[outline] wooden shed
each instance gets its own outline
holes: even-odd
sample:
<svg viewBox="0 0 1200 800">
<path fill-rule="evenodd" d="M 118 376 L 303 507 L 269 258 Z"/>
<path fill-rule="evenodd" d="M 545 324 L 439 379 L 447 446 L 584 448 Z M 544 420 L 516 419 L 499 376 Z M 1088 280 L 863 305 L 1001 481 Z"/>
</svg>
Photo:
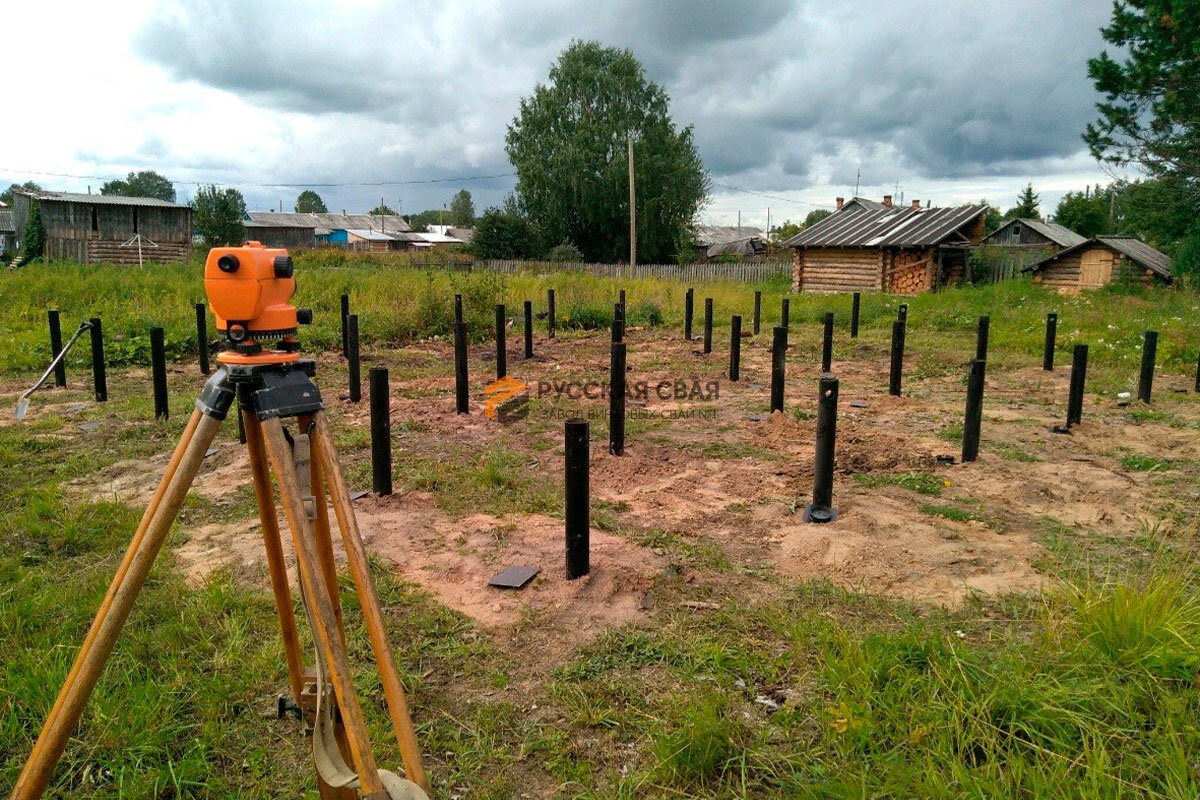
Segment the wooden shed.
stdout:
<svg viewBox="0 0 1200 800">
<path fill-rule="evenodd" d="M 837 211 L 783 243 L 793 249 L 793 291 L 847 292 L 852 291 L 880 291 L 903 294 L 913 294 L 961 283 L 966 273 L 968 251 L 982 240 L 984 205 L 970 205 L 952 208 L 920 207 L 918 200 L 905 207 L 894 206 L 889 195 L 880 203 L 858 198 L 844 204 L 839 201 Z"/>
<path fill-rule="evenodd" d="M 1173 280 L 1171 258 L 1134 237 L 1097 237 L 1085 241 L 1026 267 L 1025 272 L 1032 272 L 1034 282 L 1064 291 L 1098 288 L 1122 279 L 1145 284 L 1158 281 L 1169 283 Z"/>
<path fill-rule="evenodd" d="M 297 224 L 280 224 L 248 220 L 243 222 L 247 240 L 259 241 L 267 247 L 292 249 L 311 248 L 316 247 L 316 226 Z"/>
<path fill-rule="evenodd" d="M 23 231 L 33 203 L 39 207 L 46 238 L 44 254 L 47 259 L 69 260 L 84 264 L 95 263 L 139 264 L 139 244 L 143 260 L 157 262 L 178 262 L 187 260 L 191 244 L 192 230 L 191 208 L 187 206 L 151 198 L 39 191 L 16 194 L 14 198 L 15 225 L 18 232 Z"/>
</svg>

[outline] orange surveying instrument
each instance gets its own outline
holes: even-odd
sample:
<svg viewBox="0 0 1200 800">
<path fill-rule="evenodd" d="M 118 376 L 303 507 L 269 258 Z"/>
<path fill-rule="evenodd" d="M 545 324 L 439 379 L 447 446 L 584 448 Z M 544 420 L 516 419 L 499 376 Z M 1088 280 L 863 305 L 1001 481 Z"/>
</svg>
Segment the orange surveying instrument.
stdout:
<svg viewBox="0 0 1200 800">
<path fill-rule="evenodd" d="M 244 247 L 212 249 L 205 266 L 205 290 L 221 336 L 220 367 L 205 384 L 184 431 L 11 794 L 11 800 L 34 800 L 40 798 L 99 678 L 126 619 L 221 424 L 237 400 L 244 425 L 267 562 L 285 650 L 292 700 L 280 699 L 280 717 L 292 710 L 311 734 L 320 796 L 324 800 L 428 800 L 429 786 L 384 624 L 384 619 L 318 387 L 314 384 L 315 361 L 300 358 L 296 325 L 311 322 L 311 312 L 290 305 L 296 284 L 288 251 L 249 241 Z M 357 592 L 407 779 L 377 767 L 347 655 L 328 510 L 331 503 Z M 295 619 L 271 481 L 273 470 L 295 552 L 302 603 L 314 644 L 313 666 L 305 667 Z M 285 430 L 284 419 L 295 423 L 292 431 Z"/>
</svg>

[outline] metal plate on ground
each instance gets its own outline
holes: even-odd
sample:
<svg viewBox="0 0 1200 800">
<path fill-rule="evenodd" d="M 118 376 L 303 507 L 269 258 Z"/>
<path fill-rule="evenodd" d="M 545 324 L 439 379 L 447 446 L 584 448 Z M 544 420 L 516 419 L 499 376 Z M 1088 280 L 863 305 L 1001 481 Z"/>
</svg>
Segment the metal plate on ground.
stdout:
<svg viewBox="0 0 1200 800">
<path fill-rule="evenodd" d="M 489 580 L 488 585 L 499 588 L 510 589 L 521 589 L 540 573 L 541 567 L 526 565 L 518 565 L 509 567 Z"/>
<path fill-rule="evenodd" d="M 367 496 L 371 492 L 364 490 L 356 491 L 350 493 L 350 500 L 353 501 L 360 499 Z"/>
<path fill-rule="evenodd" d="M 98 430 L 103 423 L 99 421 L 93 421 L 91 422 L 82 423 L 78 425 L 79 429 L 86 432 L 92 432 Z"/>
<path fill-rule="evenodd" d="M 870 407 L 870 403 L 866 401 L 851 401 L 849 404 L 851 408 L 864 409 Z"/>
<path fill-rule="evenodd" d="M 215 447 L 210 447 L 205 453 L 204 458 L 206 459 L 218 453 L 219 449 Z"/>
<path fill-rule="evenodd" d="M 769 416 L 764 414 L 758 413 L 753 413 L 749 415 L 749 420 L 753 422 L 760 422 L 766 420 Z"/>
</svg>

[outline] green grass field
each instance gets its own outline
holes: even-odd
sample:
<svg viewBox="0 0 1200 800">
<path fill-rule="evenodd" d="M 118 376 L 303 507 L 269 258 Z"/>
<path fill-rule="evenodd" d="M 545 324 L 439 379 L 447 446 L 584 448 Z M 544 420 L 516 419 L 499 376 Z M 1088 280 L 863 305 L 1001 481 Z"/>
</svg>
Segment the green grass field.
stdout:
<svg viewBox="0 0 1200 800">
<path fill-rule="evenodd" d="M 653 624 L 615 628 L 566 654 L 553 669 L 538 669 L 536 656 L 485 635 L 474 623 L 376 565 L 377 579 L 438 798 L 669 798 L 1196 798 L 1200 793 L 1200 594 L 1193 545 L 1196 465 L 1125 454 L 1123 466 L 1164 481 L 1180 502 L 1154 511 L 1171 520 L 1172 533 L 1135 530 L 1135 557 L 1100 558 L 1084 532 L 1046 529 L 1047 571 L 1063 580 L 1045 595 L 976 598 L 954 612 L 842 589 L 822 581 L 798 583 L 733 559 L 703 537 L 631 527 L 616 505 L 593 507 L 594 525 L 658 549 L 686 568 L 655 583 Z M 168 452 L 183 426 L 183 414 L 154 424 L 144 377 L 119 368 L 147 363 L 147 325 L 163 324 L 173 357 L 190 364 L 195 356 L 193 303 L 203 298 L 197 267 L 121 269 L 50 264 L 0 274 L 0 369 L 14 389 L 48 362 L 44 311 L 59 307 L 68 334 L 78 320 L 102 316 L 114 369 L 110 403 L 0 427 L 0 788 L 12 784 L 141 511 L 103 496 L 80 501 L 68 486 L 116 462 Z M 272 714 L 286 676 L 270 592 L 221 570 L 199 585 L 185 581 L 166 548 L 55 776 L 53 798 L 316 798 L 307 742 Z M 1059 313 L 1059 362 L 1066 364 L 1073 342 L 1091 344 L 1090 392 L 1126 390 L 1137 370 L 1143 328 L 1158 329 L 1163 372 L 1190 382 L 1200 344 L 1200 294 L 1167 289 L 1062 298 L 1023 282 L 909 298 L 863 296 L 863 344 L 883 355 L 897 303 L 908 301 L 913 382 L 959 370 L 980 314 L 991 314 L 992 369 L 1040 361 L 1045 313 Z M 338 296 L 349 291 L 365 345 L 377 353 L 450 330 L 453 293 L 463 293 L 475 337 L 488 337 L 495 301 L 516 312 L 527 297 L 542 311 L 546 287 L 557 289 L 560 326 L 603 324 L 620 287 L 630 292 L 629 325 L 681 325 L 684 285 L 648 279 L 617 281 L 574 274 L 539 276 L 423 272 L 376 264 L 316 265 L 299 256 L 297 302 L 317 311 L 305 344 L 320 351 L 338 346 Z M 558 485 L 533 474 L 523 454 L 496 446 L 481 461 L 413 458 L 397 466 L 405 490 L 429 492 L 451 517 L 482 509 L 560 514 Z M 941 479 L 919 470 L 855 480 L 865 488 L 910 493 L 926 517 L 966 523 L 979 515 L 944 498 Z M 713 296 L 723 331 L 732 312 L 750 316 L 754 289 L 762 289 L 764 328 L 776 323 L 785 285 L 697 284 L 697 309 Z M 398 765 L 364 634 L 349 640 L 384 767 Z M 791 296 L 794 341 L 812 350 L 826 309 L 848 317 L 850 297 Z M 226 506 L 193 494 L 180 521 L 193 524 L 254 513 L 252 496 L 240 490 Z M 679 606 L 689 570 L 708 570 L 725 582 L 706 614 Z M 338 426 L 351 477 L 367 474 L 361 432 Z M 172 407 L 186 408 L 197 382 L 172 378 Z M 710 447 L 704 458 L 759 458 L 753 448 Z M 55 402 L 87 401 L 82 376 Z M 87 438 L 78 437 L 77 422 L 114 420 Z M 72 376 L 86 375 L 86 345 L 70 359 Z M 217 446 L 235 448 L 233 426 L 225 426 Z M 1136 410 L 1169 425 L 1172 411 Z M 359 631 L 352 602 L 347 623 Z"/>
</svg>

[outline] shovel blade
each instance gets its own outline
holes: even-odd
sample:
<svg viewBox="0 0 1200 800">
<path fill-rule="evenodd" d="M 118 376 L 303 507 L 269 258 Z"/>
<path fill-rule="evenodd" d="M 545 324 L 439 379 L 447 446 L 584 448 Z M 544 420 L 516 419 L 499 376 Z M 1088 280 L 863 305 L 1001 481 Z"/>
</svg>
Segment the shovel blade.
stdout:
<svg viewBox="0 0 1200 800">
<path fill-rule="evenodd" d="M 29 398 L 23 397 L 18 400 L 16 411 L 16 420 L 22 420 L 25 418 L 29 404 Z"/>
</svg>

